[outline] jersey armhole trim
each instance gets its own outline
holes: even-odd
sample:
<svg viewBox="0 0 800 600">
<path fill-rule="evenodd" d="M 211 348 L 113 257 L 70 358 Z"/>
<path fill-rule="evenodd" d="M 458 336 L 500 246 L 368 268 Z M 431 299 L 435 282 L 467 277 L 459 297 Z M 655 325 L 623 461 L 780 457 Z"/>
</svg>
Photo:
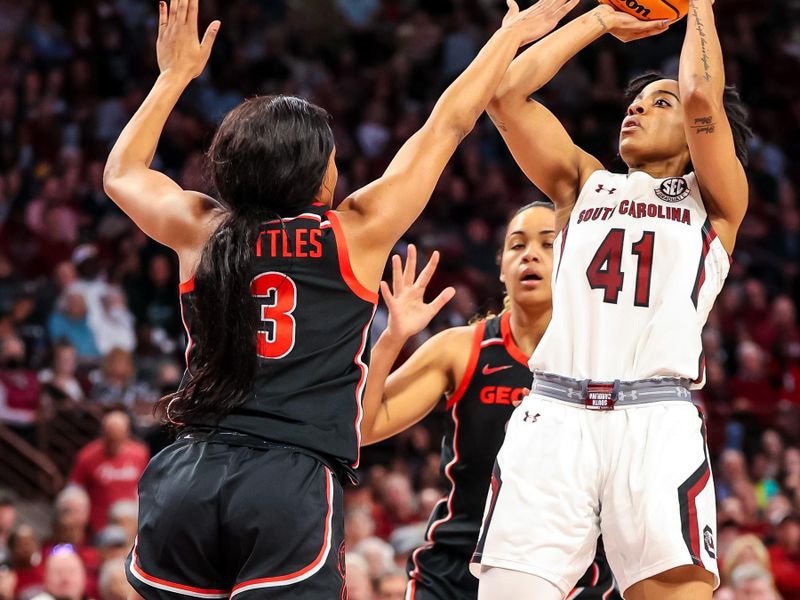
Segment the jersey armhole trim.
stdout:
<svg viewBox="0 0 800 600">
<path fill-rule="evenodd" d="M 179 293 L 182 294 L 193 292 L 195 288 L 195 279 L 193 275 L 191 278 L 186 281 L 179 284 Z"/>
<path fill-rule="evenodd" d="M 481 342 L 483 338 L 485 329 L 485 321 L 481 321 L 476 326 L 472 339 L 470 355 L 465 371 L 457 388 L 447 400 L 446 407 L 449 410 L 463 397 L 473 377 L 481 350 Z"/>
<path fill-rule="evenodd" d="M 529 358 L 526 358 L 525 355 L 515 342 L 511 331 L 510 322 L 511 312 L 507 312 L 502 315 L 500 324 L 501 334 L 505 347 L 510 356 L 518 362 L 528 368 Z"/>
<path fill-rule="evenodd" d="M 334 234 L 337 249 L 340 272 L 345 282 L 353 293 L 360 298 L 372 304 L 378 303 L 378 293 L 370 290 L 363 285 L 355 276 L 352 269 L 347 243 L 338 217 L 334 211 L 330 210 L 325 213 L 331 224 Z"/>
</svg>

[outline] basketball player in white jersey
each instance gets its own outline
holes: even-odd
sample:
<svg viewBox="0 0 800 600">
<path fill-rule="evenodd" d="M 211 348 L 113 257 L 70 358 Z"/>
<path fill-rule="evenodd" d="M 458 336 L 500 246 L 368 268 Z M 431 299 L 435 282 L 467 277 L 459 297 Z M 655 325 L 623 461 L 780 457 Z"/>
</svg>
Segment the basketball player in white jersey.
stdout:
<svg viewBox="0 0 800 600">
<path fill-rule="evenodd" d="M 480 576 L 479 599 L 556 600 L 564 598 L 592 560 L 598 535 L 602 533 L 609 562 L 626 599 L 708 600 L 718 584 L 715 501 L 704 434 L 704 420 L 690 400 L 690 391 L 705 381 L 700 332 L 727 275 L 738 229 L 747 209 L 748 187 L 743 165 L 748 131 L 737 93 L 725 85 L 724 67 L 710 0 L 691 0 L 678 81 L 647 73 L 632 82 L 630 103 L 620 131 L 619 151 L 629 170 L 624 174 L 608 173 L 600 162 L 576 146 L 554 115 L 530 97 L 579 51 L 605 33 L 618 34 L 619 14 L 607 6 L 597 7 L 536 44 L 512 63 L 488 111 L 524 173 L 556 204 L 559 234 L 554 247 L 553 320 L 529 362 L 535 376 L 531 393 L 513 415 L 497 462 L 472 571 Z M 539 415 L 535 422 L 523 419 L 526 413 Z"/>
</svg>

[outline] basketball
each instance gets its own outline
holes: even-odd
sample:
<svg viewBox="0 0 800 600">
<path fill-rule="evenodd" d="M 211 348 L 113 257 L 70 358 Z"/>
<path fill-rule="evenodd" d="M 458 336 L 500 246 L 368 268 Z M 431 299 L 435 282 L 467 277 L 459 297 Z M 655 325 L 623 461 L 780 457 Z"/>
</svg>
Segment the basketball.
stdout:
<svg viewBox="0 0 800 600">
<path fill-rule="evenodd" d="M 625 12 L 641 20 L 659 20 L 663 19 L 676 20 L 685 16 L 688 10 L 690 0 L 598 0 L 603 4 L 607 4 L 620 11 Z"/>
</svg>

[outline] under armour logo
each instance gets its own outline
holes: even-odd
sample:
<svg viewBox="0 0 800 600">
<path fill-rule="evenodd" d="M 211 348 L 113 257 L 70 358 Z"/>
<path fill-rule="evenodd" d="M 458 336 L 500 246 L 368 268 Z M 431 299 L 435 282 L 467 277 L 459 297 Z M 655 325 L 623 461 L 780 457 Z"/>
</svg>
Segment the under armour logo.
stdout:
<svg viewBox="0 0 800 600">
<path fill-rule="evenodd" d="M 598 186 L 595 192 L 598 193 L 602 191 L 606 191 L 610 196 L 616 192 L 617 188 L 606 189 L 603 184 L 598 184 Z"/>
<path fill-rule="evenodd" d="M 567 388 L 567 397 L 570 399 L 582 399 L 583 397 L 583 392 L 579 389 L 571 388 Z"/>
<path fill-rule="evenodd" d="M 633 402 L 638 401 L 638 393 L 636 390 L 632 390 L 629 392 L 625 392 L 621 390 L 618 393 L 618 401 L 623 402 L 629 400 Z"/>
<path fill-rule="evenodd" d="M 678 398 L 689 398 L 691 395 L 689 390 L 684 387 L 678 386 L 677 388 L 676 386 L 676 391 Z"/>
<path fill-rule="evenodd" d="M 539 416 L 542 416 L 538 413 L 534 414 L 536 415 L 531 415 L 529 411 L 525 411 L 525 415 L 523 419 L 524 422 L 532 422 L 530 423 L 536 422 Z"/>
</svg>

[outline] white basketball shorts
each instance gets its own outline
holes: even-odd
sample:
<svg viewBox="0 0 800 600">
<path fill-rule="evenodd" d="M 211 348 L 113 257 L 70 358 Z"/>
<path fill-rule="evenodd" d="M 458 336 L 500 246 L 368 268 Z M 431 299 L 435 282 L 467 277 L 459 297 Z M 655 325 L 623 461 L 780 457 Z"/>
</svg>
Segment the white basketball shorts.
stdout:
<svg viewBox="0 0 800 600">
<path fill-rule="evenodd" d="M 478 544 L 471 566 L 472 574 L 479 576 L 480 564 L 531 573 L 552 582 L 566 596 L 594 559 L 597 537 L 602 533 L 608 561 L 621 589 L 678 566 L 699 565 L 715 575 L 715 588 L 719 582 L 716 560 L 716 511 L 713 481 L 708 460 L 703 416 L 691 402 L 674 401 L 619 407 L 611 411 L 597 411 L 532 394 L 512 414 L 503 446 L 497 457 Z"/>
</svg>

